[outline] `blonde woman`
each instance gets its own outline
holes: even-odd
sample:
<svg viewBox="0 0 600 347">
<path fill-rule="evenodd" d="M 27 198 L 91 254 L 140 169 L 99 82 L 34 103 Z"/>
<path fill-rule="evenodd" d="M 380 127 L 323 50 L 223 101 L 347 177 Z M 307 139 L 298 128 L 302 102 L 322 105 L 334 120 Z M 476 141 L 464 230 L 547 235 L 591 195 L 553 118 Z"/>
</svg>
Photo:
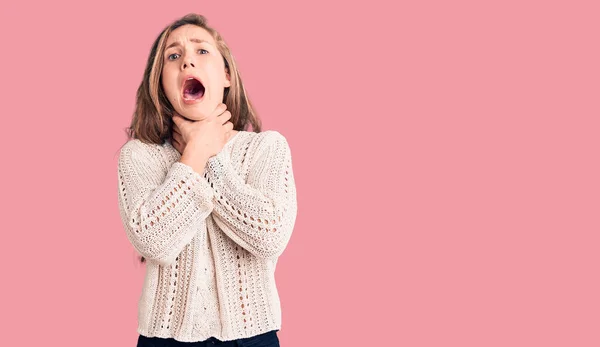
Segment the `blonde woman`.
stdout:
<svg viewBox="0 0 600 347">
<path fill-rule="evenodd" d="M 122 221 L 127 237 L 146 265 L 146 274 L 138 304 L 138 346 L 279 346 L 278 332 L 281 327 L 281 307 L 274 275 L 277 260 L 289 242 L 295 222 L 297 210 L 296 194 L 290 148 L 285 137 L 275 130 L 261 131 L 261 124 L 245 90 L 234 59 L 227 45 L 217 31 L 207 25 L 206 17 L 190 13 L 164 28 L 153 44 L 141 84 L 137 92 L 136 108 L 128 132 L 128 140 L 120 150 L 118 164 L 118 199 Z"/>
</svg>

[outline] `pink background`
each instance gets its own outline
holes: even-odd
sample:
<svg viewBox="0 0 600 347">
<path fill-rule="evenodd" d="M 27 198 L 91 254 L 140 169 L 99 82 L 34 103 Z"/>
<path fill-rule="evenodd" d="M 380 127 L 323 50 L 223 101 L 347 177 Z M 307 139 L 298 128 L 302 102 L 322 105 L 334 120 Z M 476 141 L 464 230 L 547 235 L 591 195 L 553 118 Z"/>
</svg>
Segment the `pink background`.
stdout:
<svg viewBox="0 0 600 347">
<path fill-rule="evenodd" d="M 130 1 L 98 2 L 17 1 L 0 5 L 3 130 L 2 296 L 2 346 L 136 346 L 137 306 L 144 271 L 126 237 L 118 214 L 116 161 L 133 109 L 135 96 L 152 42 L 167 23 L 191 11 L 204 14 L 232 48 L 251 98 L 263 120 L 264 129 L 276 129 L 287 137 L 292 149 L 299 208 L 297 223 L 291 241 L 276 269 L 283 311 L 282 346 L 600 346 L 599 216 L 600 14 L 596 1 L 478 1 L 347 2 L 305 1 L 293 3 L 191 1 L 167 2 Z"/>
</svg>

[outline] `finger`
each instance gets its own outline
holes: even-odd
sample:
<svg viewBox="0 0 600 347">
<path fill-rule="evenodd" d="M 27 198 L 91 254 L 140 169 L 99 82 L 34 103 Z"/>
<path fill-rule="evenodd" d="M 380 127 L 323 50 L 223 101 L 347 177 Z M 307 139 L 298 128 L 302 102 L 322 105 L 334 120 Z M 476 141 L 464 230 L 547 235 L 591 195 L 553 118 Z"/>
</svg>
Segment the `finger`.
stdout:
<svg viewBox="0 0 600 347">
<path fill-rule="evenodd" d="M 178 127 L 174 124 L 173 128 L 173 132 L 177 134 L 181 135 L 181 133 Z"/>
<path fill-rule="evenodd" d="M 175 115 L 172 116 L 172 119 L 175 125 L 178 126 L 181 122 L 182 121 L 180 116 L 179 116 L 175 114 Z"/>
<path fill-rule="evenodd" d="M 172 117 L 174 124 L 178 126 L 179 130 L 180 129 L 184 126 L 184 124 L 188 122 L 186 118 L 176 113 L 172 116 Z"/>
<path fill-rule="evenodd" d="M 227 108 L 227 105 L 223 103 L 222 103 L 218 105 L 217 106 L 213 112 L 213 116 L 218 116 L 222 114 Z"/>
<path fill-rule="evenodd" d="M 232 122 L 226 122 L 228 123 L 224 123 L 226 124 L 224 125 L 227 130 L 228 131 L 229 131 L 233 130 L 234 126 Z"/>
<path fill-rule="evenodd" d="M 228 121 L 231 117 L 231 113 L 228 111 L 226 111 L 220 115 L 219 116 L 222 124 L 224 125 L 226 121 Z"/>
<path fill-rule="evenodd" d="M 184 148 L 184 146 L 181 140 L 177 139 L 179 140 L 175 140 L 174 145 L 175 148 L 181 153 Z"/>
<path fill-rule="evenodd" d="M 177 133 L 173 133 L 172 135 L 175 140 L 177 140 L 177 142 L 182 143 L 183 143 L 183 137 L 179 134 Z"/>
</svg>

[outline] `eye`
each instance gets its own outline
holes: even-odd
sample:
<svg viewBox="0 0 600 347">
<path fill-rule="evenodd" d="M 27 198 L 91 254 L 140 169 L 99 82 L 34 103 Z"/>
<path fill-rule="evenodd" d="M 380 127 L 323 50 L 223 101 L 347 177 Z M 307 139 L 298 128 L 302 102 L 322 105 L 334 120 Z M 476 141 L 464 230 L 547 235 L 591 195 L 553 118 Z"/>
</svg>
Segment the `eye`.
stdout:
<svg viewBox="0 0 600 347">
<path fill-rule="evenodd" d="M 202 51 L 206 51 L 204 52 L 209 53 L 207 50 L 203 49 L 199 49 L 198 52 Z"/>
<path fill-rule="evenodd" d="M 172 54 L 168 56 L 168 60 L 173 60 L 178 58 L 171 58 L 174 56 L 179 56 L 179 54 L 175 53 Z"/>
</svg>

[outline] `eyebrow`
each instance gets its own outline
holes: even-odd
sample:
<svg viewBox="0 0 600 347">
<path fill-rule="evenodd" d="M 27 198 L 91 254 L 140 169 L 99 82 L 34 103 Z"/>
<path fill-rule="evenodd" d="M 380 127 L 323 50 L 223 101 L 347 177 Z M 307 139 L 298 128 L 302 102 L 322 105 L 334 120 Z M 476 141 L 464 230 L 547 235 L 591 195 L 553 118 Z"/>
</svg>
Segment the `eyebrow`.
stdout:
<svg viewBox="0 0 600 347">
<path fill-rule="evenodd" d="M 194 38 L 190 39 L 191 42 L 200 43 L 206 43 L 210 44 L 211 43 L 206 40 Z M 181 46 L 181 44 L 177 41 L 172 43 L 167 47 L 164 49 L 166 50 L 172 47 L 177 46 Z"/>
</svg>

